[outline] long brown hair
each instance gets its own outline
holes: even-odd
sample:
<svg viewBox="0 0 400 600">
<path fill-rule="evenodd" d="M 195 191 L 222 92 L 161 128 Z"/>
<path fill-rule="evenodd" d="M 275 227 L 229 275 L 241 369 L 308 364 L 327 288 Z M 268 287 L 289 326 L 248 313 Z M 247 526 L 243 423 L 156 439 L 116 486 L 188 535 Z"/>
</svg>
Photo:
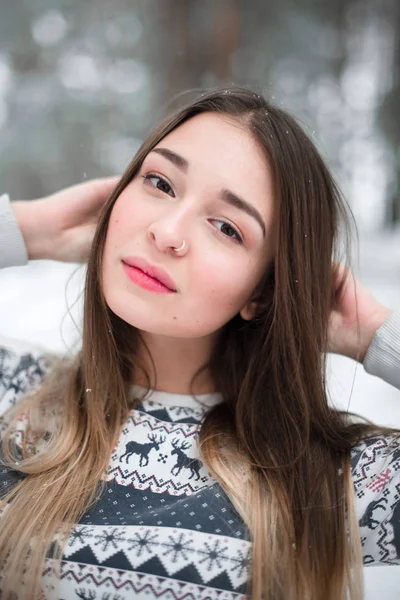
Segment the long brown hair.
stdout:
<svg viewBox="0 0 400 600">
<path fill-rule="evenodd" d="M 53 556 L 59 569 L 63 546 L 71 529 L 102 493 L 104 474 L 122 425 L 132 407 L 127 398 L 131 372 L 138 367 L 140 332 L 113 314 L 104 301 L 101 278 L 103 254 L 111 210 L 122 189 L 134 178 L 148 152 L 176 127 L 197 114 L 212 111 L 233 117 L 251 132 L 263 150 L 274 175 L 277 239 L 275 255 L 253 296 L 258 303 L 257 317 L 247 323 L 237 315 L 222 328 L 208 366 L 224 401 L 209 411 L 199 433 L 201 456 L 225 490 L 250 531 L 253 547 L 248 593 L 253 600 L 326 600 L 362 599 L 361 550 L 349 461 L 351 447 L 363 437 L 394 431 L 363 422 L 351 422 L 347 415 L 329 407 L 325 375 L 328 323 L 335 296 L 333 263 L 342 261 L 341 242 L 349 249 L 351 215 L 317 149 L 294 119 L 248 89 L 232 88 L 206 93 L 165 120 L 143 144 L 104 207 L 93 242 L 86 276 L 82 349 L 74 359 L 57 362 L 39 390 L 8 413 L 10 425 L 3 439 L 4 464 L 27 475 L 4 497 L 0 509 L 10 502 L 1 518 L 0 540 L 3 598 L 9 600 L 14 589 L 29 600 L 38 596 L 44 556 Z M 18 419 L 25 417 L 29 422 L 21 449 L 14 442 Z M 22 579 L 28 592 L 19 592 Z"/>
</svg>

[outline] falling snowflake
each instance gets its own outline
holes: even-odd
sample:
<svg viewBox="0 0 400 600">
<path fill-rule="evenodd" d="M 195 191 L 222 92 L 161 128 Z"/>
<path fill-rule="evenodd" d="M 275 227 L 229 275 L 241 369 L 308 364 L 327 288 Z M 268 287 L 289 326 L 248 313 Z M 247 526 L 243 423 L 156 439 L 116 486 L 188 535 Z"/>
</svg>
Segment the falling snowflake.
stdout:
<svg viewBox="0 0 400 600">
<path fill-rule="evenodd" d="M 181 533 L 176 540 L 171 536 L 169 536 L 169 542 L 165 542 L 161 545 L 167 548 L 166 552 L 163 555 L 165 556 L 172 553 L 172 560 L 175 564 L 180 554 L 184 560 L 188 560 L 188 555 L 190 552 L 194 552 L 194 549 L 190 547 L 193 543 L 193 540 L 184 540 L 186 534 Z"/>
<path fill-rule="evenodd" d="M 203 555 L 203 559 L 199 561 L 201 564 L 208 561 L 208 569 L 210 569 L 216 564 L 218 568 L 222 568 L 221 561 L 229 559 L 225 552 L 227 551 L 227 547 L 221 548 L 219 547 L 222 540 L 216 540 L 212 548 L 206 541 L 204 545 L 204 550 L 198 550 L 198 554 Z"/>
<path fill-rule="evenodd" d="M 85 544 L 87 539 L 91 537 L 89 528 L 85 526 L 81 528 L 78 528 L 72 531 L 68 542 L 68 546 L 73 547 L 76 541 Z"/>
<path fill-rule="evenodd" d="M 125 542 L 124 531 L 118 531 L 118 528 L 114 528 L 112 531 L 105 530 L 100 534 L 93 537 L 99 541 L 95 543 L 95 546 L 102 544 L 102 551 L 107 551 L 109 545 L 113 545 L 114 549 L 118 549 L 118 542 Z"/>
<path fill-rule="evenodd" d="M 136 556 L 140 557 L 145 550 L 150 554 L 152 553 L 152 546 L 159 546 L 158 535 L 156 534 L 151 535 L 151 531 L 147 530 L 143 536 L 139 533 L 135 533 L 133 538 L 127 540 L 131 545 L 127 550 L 131 550 L 135 549 L 137 552 Z"/>
<path fill-rule="evenodd" d="M 230 559 L 234 564 L 231 571 L 237 570 L 237 575 L 241 578 L 245 570 L 247 572 L 250 565 L 250 548 L 246 551 L 238 550 L 237 556 Z"/>
</svg>

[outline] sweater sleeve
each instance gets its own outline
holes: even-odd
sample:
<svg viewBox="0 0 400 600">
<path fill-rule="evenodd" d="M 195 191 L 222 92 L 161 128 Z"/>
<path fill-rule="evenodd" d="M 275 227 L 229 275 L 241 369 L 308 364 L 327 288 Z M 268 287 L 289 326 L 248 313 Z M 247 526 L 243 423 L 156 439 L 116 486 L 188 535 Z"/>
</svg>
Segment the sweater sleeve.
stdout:
<svg viewBox="0 0 400 600">
<path fill-rule="evenodd" d="M 2 414 L 28 392 L 32 391 L 42 381 L 50 366 L 50 358 L 42 348 L 34 348 L 16 340 L 8 339 L 1 335 L 0 340 L 0 423 Z M 28 261 L 28 256 L 24 240 L 13 211 L 8 195 L 0 195 L 0 268 L 25 265 Z"/>
<path fill-rule="evenodd" d="M 24 240 L 13 211 L 11 205 L 8 195 L 2 195 L 0 198 L 0 268 L 25 265 L 28 261 L 28 255 Z"/>
<path fill-rule="evenodd" d="M 400 501 L 399 497 L 400 483 L 400 439 L 395 435 L 382 435 L 364 440 L 351 449 L 351 463 L 352 477 L 355 495 L 356 511 L 359 525 L 364 565 L 400 565 Z"/>
<path fill-rule="evenodd" d="M 400 309 L 398 309 L 390 315 L 376 332 L 374 337 L 367 351 L 364 361 L 364 369 L 370 374 L 381 378 L 388 383 L 400 389 Z"/>
<path fill-rule="evenodd" d="M 355 493 L 356 507 L 360 531 L 364 566 L 377 564 L 400 565 L 400 437 L 394 433 L 393 435 L 382 435 L 361 441 L 351 451 L 352 476 Z M 400 312 L 398 308 L 382 325 L 376 332 L 367 352 L 364 362 L 364 367 L 367 372 L 378 377 L 400 389 Z"/>
<path fill-rule="evenodd" d="M 39 387 L 52 365 L 52 356 L 41 349 L 23 345 L 23 343 L 10 340 L 5 344 L 5 340 L 0 337 L 0 435 L 2 427 L 2 416 L 7 409 L 14 405 L 27 394 L 34 391 Z"/>
</svg>

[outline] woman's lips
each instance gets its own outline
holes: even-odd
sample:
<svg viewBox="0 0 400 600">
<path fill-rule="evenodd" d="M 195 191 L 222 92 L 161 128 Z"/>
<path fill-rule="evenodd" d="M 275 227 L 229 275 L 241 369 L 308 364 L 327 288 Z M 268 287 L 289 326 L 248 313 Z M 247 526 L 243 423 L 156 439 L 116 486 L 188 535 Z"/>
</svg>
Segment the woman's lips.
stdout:
<svg viewBox="0 0 400 600">
<path fill-rule="evenodd" d="M 174 282 L 165 270 L 160 267 L 153 265 L 145 259 L 141 257 L 131 257 L 127 257 L 122 260 L 127 265 L 131 267 L 135 267 L 150 277 L 157 280 L 167 288 L 171 291 L 176 291 L 176 287 Z"/>
<path fill-rule="evenodd" d="M 149 291 L 164 294 L 170 294 L 176 292 L 165 285 L 162 282 L 141 270 L 141 269 L 135 266 L 128 265 L 123 260 L 123 267 L 126 274 L 130 280 L 140 287 Z"/>
</svg>

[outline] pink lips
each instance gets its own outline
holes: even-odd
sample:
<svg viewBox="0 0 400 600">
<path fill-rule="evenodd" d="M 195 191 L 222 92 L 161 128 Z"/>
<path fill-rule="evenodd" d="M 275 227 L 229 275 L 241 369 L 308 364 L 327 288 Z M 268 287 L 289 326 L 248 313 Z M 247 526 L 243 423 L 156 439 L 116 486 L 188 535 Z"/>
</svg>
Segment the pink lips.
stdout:
<svg viewBox="0 0 400 600">
<path fill-rule="evenodd" d="M 168 274 L 162 269 L 152 265 L 144 259 L 139 257 L 125 257 L 123 261 L 127 274 L 134 282 L 139 284 L 140 286 L 153 291 L 165 292 L 176 292 L 176 287 L 174 282 Z"/>
</svg>

